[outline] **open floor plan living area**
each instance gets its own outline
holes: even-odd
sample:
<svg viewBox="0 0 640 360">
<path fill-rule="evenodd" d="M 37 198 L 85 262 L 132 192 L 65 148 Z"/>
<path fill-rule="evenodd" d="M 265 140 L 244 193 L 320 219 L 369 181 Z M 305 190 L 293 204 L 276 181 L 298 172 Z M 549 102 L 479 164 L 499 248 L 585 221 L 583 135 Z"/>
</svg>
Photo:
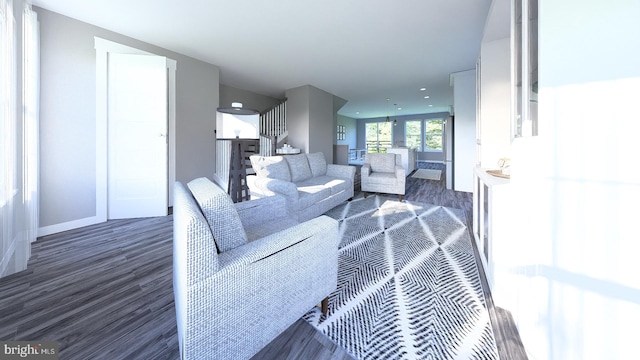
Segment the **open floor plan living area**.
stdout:
<svg viewBox="0 0 640 360">
<path fill-rule="evenodd" d="M 624 360 L 636 357 L 634 330 L 640 322 L 639 248 L 633 204 L 640 203 L 640 174 L 634 165 L 640 152 L 637 95 L 640 91 L 639 1 L 613 0 L 607 2 L 519 0 L 323 1 L 124 1 L 0 0 L 0 359 L 342 359 L 365 360 L 392 359 Z"/>
<path fill-rule="evenodd" d="M 254 355 L 255 359 L 452 358 L 457 357 L 526 359 L 516 328 L 493 306 L 481 268 L 477 251 L 470 238 L 471 195 L 446 189 L 444 175 L 439 181 L 408 176 L 406 197 L 402 202 L 387 194 L 371 194 L 366 197 L 360 192 L 327 212 L 327 224 L 336 221 L 341 235 L 337 264 L 338 287 L 329 294 L 328 314 L 324 316 L 320 308 L 310 304 L 302 316 Z M 172 229 L 179 214 L 169 216 L 118 220 L 42 237 L 34 243 L 32 257 L 26 270 L 0 280 L 3 297 L 3 323 L 0 329 L 1 338 L 56 340 L 60 347 L 60 357 L 67 359 L 107 358 L 172 359 L 180 358 L 172 277 L 174 247 Z M 253 338 L 237 329 L 242 336 L 227 357 L 242 358 L 240 348 L 249 349 Z M 263 312 L 268 324 L 278 322 L 285 310 Z M 201 315 L 215 330 L 227 316 L 221 307 L 218 321 Z M 268 295 L 261 295 L 258 306 L 267 310 L 271 305 Z M 420 168 L 444 170 L 443 164 L 421 163 Z M 197 351 L 205 358 L 218 358 L 199 346 Z M 64 256 L 65 261 L 51 261 L 51 253 Z M 305 271 L 302 264 L 298 270 L 284 267 L 287 274 Z M 330 235 L 324 229 L 319 240 L 326 243 Z M 326 269 L 318 275 L 325 278 L 332 270 Z M 248 324 L 230 319 L 243 329 Z M 278 275 L 276 270 L 266 273 L 270 278 Z M 265 324 L 260 323 L 260 333 L 266 332 Z M 304 263 L 304 252 L 296 254 Z M 284 299 L 272 305 L 280 307 Z M 255 317 L 256 313 L 248 312 L 246 316 Z M 260 286 L 261 291 L 274 291 Z"/>
</svg>

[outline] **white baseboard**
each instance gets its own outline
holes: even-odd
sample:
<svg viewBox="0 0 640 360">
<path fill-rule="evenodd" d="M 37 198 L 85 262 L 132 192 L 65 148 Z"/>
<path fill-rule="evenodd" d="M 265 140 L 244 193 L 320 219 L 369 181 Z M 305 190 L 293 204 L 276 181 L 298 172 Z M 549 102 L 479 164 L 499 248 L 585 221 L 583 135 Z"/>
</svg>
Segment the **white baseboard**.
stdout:
<svg viewBox="0 0 640 360">
<path fill-rule="evenodd" d="M 445 162 L 444 161 L 432 160 L 417 160 L 417 162 L 432 163 L 445 164 Z"/>
<path fill-rule="evenodd" d="M 94 217 L 91 217 L 53 225 L 38 228 L 38 237 L 45 236 L 65 231 L 76 229 L 82 227 L 100 223 L 104 221 L 95 215 Z"/>
</svg>

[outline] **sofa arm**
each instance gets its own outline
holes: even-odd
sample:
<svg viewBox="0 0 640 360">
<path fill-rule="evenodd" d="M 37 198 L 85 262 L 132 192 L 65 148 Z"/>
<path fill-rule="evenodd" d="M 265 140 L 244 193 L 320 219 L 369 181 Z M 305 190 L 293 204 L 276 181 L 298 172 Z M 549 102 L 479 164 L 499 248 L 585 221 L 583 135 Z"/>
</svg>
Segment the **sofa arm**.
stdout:
<svg viewBox="0 0 640 360">
<path fill-rule="evenodd" d="M 395 170 L 396 178 L 401 179 L 406 178 L 405 169 L 403 166 L 395 165 Z"/>
<path fill-rule="evenodd" d="M 281 180 L 268 178 L 252 175 L 247 176 L 247 181 L 250 191 L 261 196 L 283 195 L 289 201 L 297 202 L 298 196 L 297 188 L 294 183 Z"/>
<path fill-rule="evenodd" d="M 302 243 L 314 237 L 318 237 L 325 246 L 337 249 L 339 240 L 338 231 L 338 221 L 327 216 L 323 215 L 287 229 L 256 240 L 247 244 L 219 254 L 219 261 L 220 271 L 233 271 L 238 267 L 246 266 L 264 259 L 295 246 L 302 246 L 297 249 L 302 249 L 310 245 Z M 301 252 L 296 249 L 297 253 Z"/>
<path fill-rule="evenodd" d="M 280 195 L 273 195 L 234 204 L 244 228 L 250 227 L 280 218 L 287 215 L 287 206 L 286 199 Z"/>
<path fill-rule="evenodd" d="M 189 288 L 187 306 L 188 322 L 179 324 L 184 333 L 183 340 L 187 348 L 198 347 L 198 356 L 211 359 L 232 358 L 249 358 L 337 288 L 338 238 L 338 221 L 325 216 L 318 218 L 220 254 L 221 268 L 217 273 Z M 246 341 L 246 334 L 252 334 L 252 341 Z M 202 344 L 216 344 L 216 346 L 206 346 L 202 349 Z"/>
<path fill-rule="evenodd" d="M 362 165 L 361 172 L 361 176 L 364 177 L 368 177 L 371 172 L 371 168 L 370 164 L 366 163 Z"/>
<path fill-rule="evenodd" d="M 339 178 L 344 178 L 354 180 L 355 176 L 356 169 L 354 166 L 344 165 L 331 164 L 327 164 L 327 170 L 326 175 Z"/>
</svg>

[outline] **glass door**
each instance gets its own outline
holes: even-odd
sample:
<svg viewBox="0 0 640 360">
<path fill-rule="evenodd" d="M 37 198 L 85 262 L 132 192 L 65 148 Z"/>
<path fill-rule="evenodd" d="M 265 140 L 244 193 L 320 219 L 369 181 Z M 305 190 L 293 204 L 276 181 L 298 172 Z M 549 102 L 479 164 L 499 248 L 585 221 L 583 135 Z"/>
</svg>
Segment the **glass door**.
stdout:
<svg viewBox="0 0 640 360">
<path fill-rule="evenodd" d="M 387 148 L 391 147 L 392 141 L 392 127 L 391 122 L 380 122 L 376 123 L 367 123 L 365 127 L 366 145 L 367 153 L 387 153 Z"/>
</svg>

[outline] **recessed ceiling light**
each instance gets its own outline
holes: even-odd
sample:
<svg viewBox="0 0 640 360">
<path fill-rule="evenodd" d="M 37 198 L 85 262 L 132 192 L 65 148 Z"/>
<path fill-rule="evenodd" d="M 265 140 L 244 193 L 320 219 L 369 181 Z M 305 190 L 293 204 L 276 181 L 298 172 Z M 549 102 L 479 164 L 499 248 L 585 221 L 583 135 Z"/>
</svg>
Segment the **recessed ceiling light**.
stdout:
<svg viewBox="0 0 640 360">
<path fill-rule="evenodd" d="M 402 108 L 400 107 L 398 107 L 397 110 L 402 110 Z"/>
<path fill-rule="evenodd" d="M 422 87 L 424 88 L 420 88 L 420 91 L 426 91 L 426 88 Z"/>
<path fill-rule="evenodd" d="M 430 104 L 427 106 L 431 107 L 434 105 Z"/>
<path fill-rule="evenodd" d="M 425 99 L 429 99 L 431 97 L 427 95 L 428 96 L 424 96 Z"/>
<path fill-rule="evenodd" d="M 358 115 L 361 113 L 359 111 L 355 113 Z"/>
</svg>

